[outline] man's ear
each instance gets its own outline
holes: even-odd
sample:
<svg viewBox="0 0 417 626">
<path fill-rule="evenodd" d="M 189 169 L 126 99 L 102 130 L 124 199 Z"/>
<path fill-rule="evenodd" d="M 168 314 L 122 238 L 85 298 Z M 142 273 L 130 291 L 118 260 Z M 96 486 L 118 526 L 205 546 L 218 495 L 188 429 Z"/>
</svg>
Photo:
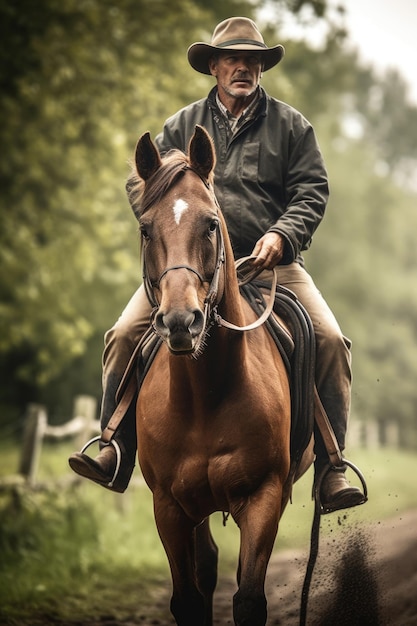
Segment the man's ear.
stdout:
<svg viewBox="0 0 417 626">
<path fill-rule="evenodd" d="M 217 61 L 215 57 L 211 57 L 208 62 L 209 69 L 212 76 L 217 76 Z"/>
</svg>

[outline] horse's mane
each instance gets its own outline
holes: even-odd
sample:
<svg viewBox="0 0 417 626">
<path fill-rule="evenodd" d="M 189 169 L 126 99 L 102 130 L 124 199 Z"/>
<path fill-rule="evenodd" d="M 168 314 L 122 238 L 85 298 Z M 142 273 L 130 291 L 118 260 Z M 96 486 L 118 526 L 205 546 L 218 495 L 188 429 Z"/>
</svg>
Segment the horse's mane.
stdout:
<svg viewBox="0 0 417 626">
<path fill-rule="evenodd" d="M 159 201 L 168 191 L 189 166 L 189 161 L 186 155 L 179 150 L 172 150 L 163 157 L 161 166 L 146 182 L 141 179 L 138 174 L 134 163 L 126 184 L 126 189 L 130 205 L 137 219 L 151 206 Z"/>
</svg>

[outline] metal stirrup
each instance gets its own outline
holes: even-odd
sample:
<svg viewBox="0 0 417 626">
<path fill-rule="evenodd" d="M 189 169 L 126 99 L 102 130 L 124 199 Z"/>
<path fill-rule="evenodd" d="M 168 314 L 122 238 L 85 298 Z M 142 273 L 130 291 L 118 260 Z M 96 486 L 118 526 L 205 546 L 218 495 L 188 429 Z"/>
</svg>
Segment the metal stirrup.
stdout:
<svg viewBox="0 0 417 626">
<path fill-rule="evenodd" d="M 108 484 L 107 482 L 107 487 L 113 487 L 115 481 L 119 472 L 121 465 L 122 455 L 120 447 L 118 443 L 114 438 L 110 442 L 103 444 L 106 446 L 110 445 L 114 447 L 116 454 L 116 464 L 112 479 Z M 83 453 L 94 443 L 101 440 L 101 435 L 98 435 L 89 440 L 83 447 L 80 452 Z"/>
</svg>

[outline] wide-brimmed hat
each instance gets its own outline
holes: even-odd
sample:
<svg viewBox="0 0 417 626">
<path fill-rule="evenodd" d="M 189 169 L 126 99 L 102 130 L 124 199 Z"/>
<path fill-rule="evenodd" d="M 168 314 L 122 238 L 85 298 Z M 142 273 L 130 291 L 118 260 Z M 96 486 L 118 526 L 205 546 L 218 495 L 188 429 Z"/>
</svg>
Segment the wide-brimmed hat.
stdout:
<svg viewBox="0 0 417 626">
<path fill-rule="evenodd" d="M 263 37 L 254 22 L 250 19 L 243 17 L 233 17 L 223 21 L 217 25 L 213 33 L 211 43 L 197 42 L 190 46 L 187 53 L 189 62 L 194 69 L 203 74 L 210 74 L 208 62 L 216 51 L 234 50 L 249 51 L 256 51 L 261 54 L 264 71 L 268 70 L 280 62 L 284 55 L 285 51 L 284 47 L 279 44 L 270 48 L 265 43 Z"/>
</svg>

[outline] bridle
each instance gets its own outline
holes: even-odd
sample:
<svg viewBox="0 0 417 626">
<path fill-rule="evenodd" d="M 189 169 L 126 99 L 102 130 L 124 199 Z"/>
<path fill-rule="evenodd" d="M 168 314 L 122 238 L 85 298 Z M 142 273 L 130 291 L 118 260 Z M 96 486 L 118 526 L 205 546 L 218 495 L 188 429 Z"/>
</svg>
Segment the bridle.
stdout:
<svg viewBox="0 0 417 626">
<path fill-rule="evenodd" d="M 211 278 L 204 277 L 198 270 L 186 264 L 174 265 L 164 269 L 156 281 L 151 281 L 147 271 L 145 252 L 145 246 L 142 245 L 142 266 L 143 282 L 146 294 L 152 307 L 151 324 L 155 332 L 159 334 L 153 322 L 160 304 L 155 295 L 155 289 L 159 289 L 161 281 L 169 272 L 184 269 L 196 275 L 202 284 L 209 283 L 209 287 L 204 302 L 204 331 L 202 335 L 206 335 L 210 327 L 215 324 L 233 330 L 242 332 L 254 329 L 262 325 L 272 312 L 277 281 L 276 271 L 272 269 L 273 277 L 269 302 L 262 315 L 254 323 L 244 326 L 238 326 L 222 318 L 218 312 L 218 306 L 219 302 L 218 291 L 221 271 L 225 261 L 225 251 L 224 240 L 220 220 L 216 224 L 217 241 L 215 270 Z M 193 171 L 201 180 L 205 186 L 211 193 L 216 206 L 219 210 L 220 207 L 213 188 L 209 181 L 193 168 L 187 165 L 182 169 Z M 248 283 L 263 270 L 251 270 L 238 284 L 242 285 Z M 244 257 L 235 262 L 236 270 L 242 270 L 245 264 L 256 257 Z"/>
<path fill-rule="evenodd" d="M 154 289 L 159 289 L 161 280 L 170 272 L 180 269 L 184 269 L 193 273 L 197 276 L 202 284 L 206 282 L 211 283 L 204 302 L 211 305 L 216 301 L 221 269 L 225 259 L 225 252 L 223 236 L 219 221 L 216 226 L 217 243 L 216 256 L 216 263 L 214 272 L 212 278 L 203 277 L 199 271 L 192 267 L 186 264 L 182 264 L 174 265 L 164 269 L 156 281 L 151 281 L 147 272 L 145 254 L 144 252 L 145 246 L 142 245 L 142 263 L 143 281 L 148 298 L 153 307 L 159 307 L 159 303 L 155 296 Z M 195 169 L 185 164 L 183 171 L 191 170 L 198 176 L 205 186 L 211 193 L 214 201 L 217 208 L 219 208 L 219 204 L 212 186 L 209 181 L 205 178 Z"/>
</svg>

